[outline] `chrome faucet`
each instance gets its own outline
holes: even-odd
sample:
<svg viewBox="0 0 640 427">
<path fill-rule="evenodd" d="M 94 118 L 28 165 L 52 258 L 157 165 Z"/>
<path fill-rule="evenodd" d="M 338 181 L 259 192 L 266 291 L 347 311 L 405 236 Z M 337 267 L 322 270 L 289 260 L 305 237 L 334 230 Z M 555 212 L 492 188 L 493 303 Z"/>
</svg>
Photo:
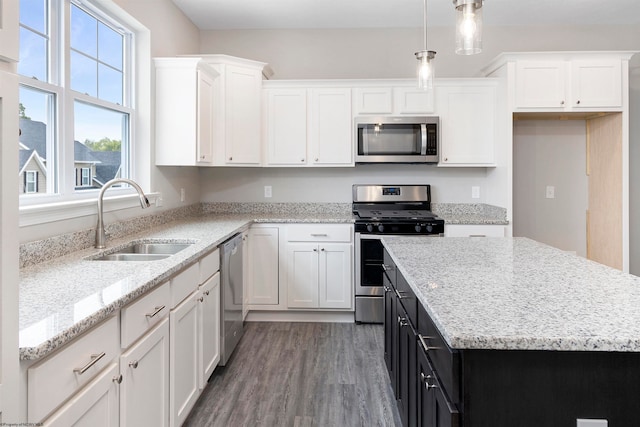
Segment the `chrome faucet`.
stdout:
<svg viewBox="0 0 640 427">
<path fill-rule="evenodd" d="M 100 191 L 98 198 L 98 217 L 96 231 L 95 248 L 101 249 L 105 247 L 106 233 L 105 233 L 103 217 L 103 197 L 106 190 L 113 185 L 119 183 L 126 183 L 133 187 L 138 193 L 141 206 L 143 209 L 151 206 L 141 187 L 137 183 L 132 180 L 123 178 L 116 178 L 118 179 L 113 179 L 104 184 Z"/>
</svg>

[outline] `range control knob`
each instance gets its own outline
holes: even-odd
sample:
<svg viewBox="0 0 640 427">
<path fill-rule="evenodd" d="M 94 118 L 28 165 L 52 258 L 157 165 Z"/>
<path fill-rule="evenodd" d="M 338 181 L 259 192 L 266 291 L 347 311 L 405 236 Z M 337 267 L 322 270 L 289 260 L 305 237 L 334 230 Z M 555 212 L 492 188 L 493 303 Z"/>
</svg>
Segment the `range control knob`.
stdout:
<svg viewBox="0 0 640 427">
<path fill-rule="evenodd" d="M 373 230 L 373 224 L 366 224 L 367 233 L 368 232 L 372 232 Z"/>
<path fill-rule="evenodd" d="M 379 232 L 382 233 L 384 232 L 384 228 L 385 228 L 383 224 L 379 224 L 378 227 L 377 226 Z"/>
<path fill-rule="evenodd" d="M 429 233 L 431 233 L 433 230 L 433 226 L 431 225 L 427 225 L 426 227 L 426 231 Z"/>
<path fill-rule="evenodd" d="M 416 232 L 419 233 L 421 231 L 422 227 L 422 225 L 420 224 L 416 224 L 415 227 L 414 226 Z"/>
</svg>

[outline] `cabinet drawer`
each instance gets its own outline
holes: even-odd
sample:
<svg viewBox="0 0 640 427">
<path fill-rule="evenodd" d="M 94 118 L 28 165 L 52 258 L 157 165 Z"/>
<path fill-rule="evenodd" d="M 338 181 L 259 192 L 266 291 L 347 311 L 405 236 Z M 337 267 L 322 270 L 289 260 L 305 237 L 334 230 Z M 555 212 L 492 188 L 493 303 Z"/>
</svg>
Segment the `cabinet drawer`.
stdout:
<svg viewBox="0 0 640 427">
<path fill-rule="evenodd" d="M 289 225 L 286 227 L 287 237 L 287 241 L 298 241 L 311 242 L 316 241 L 321 242 L 325 241 L 340 242 L 351 242 L 353 237 L 353 228 L 349 225 L 325 224 L 306 224 L 302 225 Z"/>
<path fill-rule="evenodd" d="M 418 319 L 417 310 L 418 302 L 414 292 L 410 287 L 406 280 L 403 276 L 401 272 L 397 271 L 396 289 L 399 300 L 403 306 L 406 311 L 410 321 L 414 325 L 418 325 Z"/>
<path fill-rule="evenodd" d="M 460 356 L 458 350 L 453 350 L 449 347 L 422 305 L 418 306 L 418 347 L 425 351 L 447 395 L 453 404 L 458 404 L 460 401 Z"/>
<path fill-rule="evenodd" d="M 382 267 L 384 271 L 384 273 L 395 288 L 396 284 L 396 265 L 387 250 L 385 249 L 383 253 L 383 263 Z"/>
<path fill-rule="evenodd" d="M 121 310 L 121 348 L 127 348 L 149 329 L 168 315 L 170 307 L 170 286 L 168 281 L 157 288 Z"/>
<path fill-rule="evenodd" d="M 87 383 L 116 357 L 119 352 L 119 334 L 117 317 L 114 316 L 66 346 L 59 351 L 32 366 L 27 370 L 28 394 L 28 421 L 32 423 L 40 422 L 53 410 Z"/>
<path fill-rule="evenodd" d="M 200 279 L 200 274 L 199 263 L 195 263 L 178 274 L 170 281 L 171 299 L 171 308 L 173 309 L 189 295 L 196 290 Z"/>
<path fill-rule="evenodd" d="M 220 260 L 219 249 L 217 249 L 200 259 L 199 263 L 200 279 L 198 283 L 202 284 L 206 281 L 218 271 L 220 267 Z"/>
</svg>

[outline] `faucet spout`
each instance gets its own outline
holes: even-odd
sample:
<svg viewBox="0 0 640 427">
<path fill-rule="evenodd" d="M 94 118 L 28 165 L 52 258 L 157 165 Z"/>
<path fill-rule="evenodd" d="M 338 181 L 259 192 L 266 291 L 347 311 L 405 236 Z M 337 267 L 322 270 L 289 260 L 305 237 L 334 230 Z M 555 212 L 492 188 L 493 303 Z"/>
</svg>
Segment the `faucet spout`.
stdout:
<svg viewBox="0 0 640 427">
<path fill-rule="evenodd" d="M 98 198 L 97 206 L 98 216 L 96 231 L 95 248 L 101 249 L 105 247 L 106 235 L 104 227 L 103 214 L 103 197 L 107 189 L 115 184 L 122 183 L 130 184 L 138 193 L 140 204 L 143 209 L 151 206 L 141 187 L 137 183 L 132 180 L 123 178 L 109 180 L 101 189 Z"/>
</svg>

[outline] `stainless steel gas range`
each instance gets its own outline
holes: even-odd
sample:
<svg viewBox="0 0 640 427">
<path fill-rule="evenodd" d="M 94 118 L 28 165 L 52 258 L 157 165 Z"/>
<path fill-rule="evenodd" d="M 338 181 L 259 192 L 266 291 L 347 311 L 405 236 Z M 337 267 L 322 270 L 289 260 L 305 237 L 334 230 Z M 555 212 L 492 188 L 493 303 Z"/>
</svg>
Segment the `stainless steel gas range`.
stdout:
<svg viewBox="0 0 640 427">
<path fill-rule="evenodd" d="M 352 209 L 355 219 L 355 262 L 356 266 L 355 283 L 355 321 L 359 323 L 384 323 L 384 290 L 382 282 L 384 265 L 383 260 L 383 248 L 379 237 L 393 235 L 410 235 L 439 236 L 444 233 L 444 221 L 431 212 L 431 197 L 429 185 L 352 185 L 353 199 Z"/>
</svg>

